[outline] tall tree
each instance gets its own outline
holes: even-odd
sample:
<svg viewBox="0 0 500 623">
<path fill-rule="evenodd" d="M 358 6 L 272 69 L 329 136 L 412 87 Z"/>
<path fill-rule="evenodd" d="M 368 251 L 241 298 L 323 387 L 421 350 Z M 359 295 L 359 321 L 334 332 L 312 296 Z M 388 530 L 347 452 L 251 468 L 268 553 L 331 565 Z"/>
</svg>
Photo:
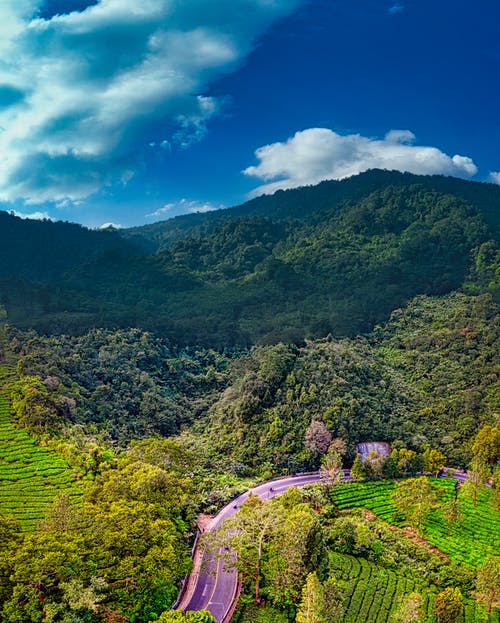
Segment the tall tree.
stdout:
<svg viewBox="0 0 500 623">
<path fill-rule="evenodd" d="M 327 494 L 330 494 L 331 488 L 335 486 L 336 483 L 340 481 L 342 474 L 342 458 L 340 453 L 333 444 L 333 441 L 326 454 L 323 458 L 320 469 L 320 475 L 321 481 L 326 487 Z"/>
<path fill-rule="evenodd" d="M 326 453 L 332 440 L 332 436 L 325 425 L 322 421 L 313 419 L 306 431 L 304 442 L 306 448 L 310 450 L 312 454 L 318 456 Z"/>
<path fill-rule="evenodd" d="M 392 495 L 392 499 L 398 511 L 405 517 L 409 524 L 419 530 L 421 529 L 431 511 L 438 507 L 438 495 L 437 488 L 431 484 L 427 477 L 420 478 L 409 478 L 398 483 L 396 489 Z"/>
<path fill-rule="evenodd" d="M 423 468 L 425 472 L 436 475 L 437 476 L 444 468 L 446 464 L 446 456 L 438 450 L 433 448 L 429 448 L 424 451 L 422 456 L 423 462 Z"/>
<path fill-rule="evenodd" d="M 492 466 L 500 457 L 500 428 L 489 425 L 485 425 L 477 434 L 472 449 L 475 458 Z"/>
<path fill-rule="evenodd" d="M 315 572 L 308 574 L 302 594 L 302 598 L 299 609 L 296 616 L 296 623 L 328 623 L 328 618 L 327 607 L 324 588 Z"/>
<path fill-rule="evenodd" d="M 474 506 L 477 506 L 477 497 L 487 481 L 490 475 L 490 470 L 480 457 L 475 457 L 471 463 L 469 471 L 468 478 L 463 486 L 464 492 L 471 497 L 472 497 Z"/>
<path fill-rule="evenodd" d="M 250 495 L 240 507 L 234 518 L 225 520 L 212 543 L 212 548 L 227 547 L 236 553 L 236 560 L 227 562 L 235 565 L 244 578 L 251 578 L 254 584 L 255 602 L 260 604 L 260 586 L 264 546 L 276 532 L 282 510 L 279 506 L 263 502 L 258 495 Z"/>
<path fill-rule="evenodd" d="M 488 616 L 488 621 L 490 620 L 493 607 L 500 607 L 500 556 L 489 556 L 478 570 L 477 575 L 476 590 L 474 594 L 475 600 L 486 609 Z"/>
</svg>

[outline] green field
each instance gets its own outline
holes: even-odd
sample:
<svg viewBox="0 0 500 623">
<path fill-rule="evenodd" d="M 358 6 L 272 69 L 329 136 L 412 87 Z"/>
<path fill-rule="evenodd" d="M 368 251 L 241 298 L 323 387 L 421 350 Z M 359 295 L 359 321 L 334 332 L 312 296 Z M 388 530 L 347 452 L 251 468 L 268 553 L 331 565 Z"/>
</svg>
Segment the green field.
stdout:
<svg viewBox="0 0 500 623">
<path fill-rule="evenodd" d="M 59 492 L 64 491 L 74 498 L 82 494 L 80 486 L 75 479 L 74 473 L 63 459 L 57 454 L 37 445 L 36 441 L 23 431 L 15 429 L 11 424 L 10 405 L 8 399 L 1 389 L 9 374 L 8 369 L 4 366 L 0 368 L 0 513 L 14 516 L 21 524 L 24 530 L 34 529 L 38 521 L 44 518 L 45 512 Z"/>
<path fill-rule="evenodd" d="M 477 506 L 460 491 L 459 500 L 463 519 L 455 524 L 450 534 L 448 534 L 448 527 L 440 510 L 433 512 L 424 528 L 423 536 L 426 540 L 448 556 L 454 562 L 474 568 L 480 565 L 488 553 L 497 555 L 500 551 L 500 514 L 492 510 L 488 502 L 489 490 L 485 487 L 478 497 Z M 391 494 L 397 485 L 392 481 L 372 481 L 361 483 L 342 483 L 333 490 L 333 501 L 339 509 L 360 508 L 368 508 L 381 518 L 395 525 L 400 525 L 401 521 L 391 499 Z M 454 479 L 445 479 L 431 478 L 430 480 L 442 489 L 442 501 L 446 501 L 454 495 L 455 483 Z"/>
<path fill-rule="evenodd" d="M 423 606 L 429 621 L 433 621 L 432 610 L 436 592 L 411 575 L 407 576 L 379 566 L 364 559 L 337 553 L 330 552 L 330 567 L 344 584 L 346 597 L 345 601 L 346 611 L 340 623 L 387 623 L 390 619 L 391 614 L 398 606 L 402 597 L 414 591 L 420 592 L 424 600 Z M 472 600 L 467 600 L 459 623 L 473 623 L 477 621 L 484 621 L 484 615 Z M 500 623 L 499 611 L 493 611 L 491 618 L 491 623 Z"/>
</svg>

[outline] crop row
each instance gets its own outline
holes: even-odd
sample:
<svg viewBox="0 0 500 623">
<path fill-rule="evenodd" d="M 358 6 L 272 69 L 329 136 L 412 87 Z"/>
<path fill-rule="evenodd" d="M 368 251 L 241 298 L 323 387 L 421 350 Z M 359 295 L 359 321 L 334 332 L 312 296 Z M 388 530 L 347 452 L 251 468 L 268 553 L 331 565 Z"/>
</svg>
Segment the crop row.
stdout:
<svg viewBox="0 0 500 623">
<path fill-rule="evenodd" d="M 5 396 L 0 393 L 0 511 L 12 515 L 18 519 L 25 530 L 30 530 L 36 527 L 37 522 L 41 520 L 56 495 L 62 491 L 77 499 L 81 494 L 81 488 L 70 468 L 62 458 L 53 452 L 37 445 L 35 440 L 24 432 L 13 428 L 11 424 L 9 404 Z M 4 370 L 0 367 L 0 377 Z"/>
<path fill-rule="evenodd" d="M 432 621 L 432 610 L 436 594 L 435 590 L 414 579 L 376 565 L 364 559 L 332 552 L 330 552 L 330 567 L 345 587 L 345 613 L 340 623 L 387 623 L 390 619 L 392 614 L 399 606 L 403 598 L 413 591 L 419 591 L 423 598 L 423 608 Z M 483 619 L 479 609 L 473 601 L 466 600 L 460 623 L 473 623 Z M 491 623 L 500 623 L 499 611 L 494 611 L 491 617 Z"/>
<path fill-rule="evenodd" d="M 432 513 L 424 529 L 424 538 L 446 554 L 455 562 L 475 567 L 481 564 L 487 553 L 494 553 L 500 551 L 500 515 L 492 510 L 488 502 L 489 490 L 485 487 L 478 497 L 476 506 L 460 489 L 459 502 L 463 519 L 452 526 L 451 531 L 439 509 Z M 344 483 L 336 487 L 333 492 L 333 500 L 339 509 L 343 509 L 364 507 L 371 510 L 380 517 L 394 524 L 401 522 L 390 497 L 396 485 L 391 481 L 375 481 L 364 483 Z M 443 504 L 455 494 L 456 482 L 451 479 L 440 479 L 432 478 L 431 482 L 439 487 L 441 500 Z"/>
</svg>

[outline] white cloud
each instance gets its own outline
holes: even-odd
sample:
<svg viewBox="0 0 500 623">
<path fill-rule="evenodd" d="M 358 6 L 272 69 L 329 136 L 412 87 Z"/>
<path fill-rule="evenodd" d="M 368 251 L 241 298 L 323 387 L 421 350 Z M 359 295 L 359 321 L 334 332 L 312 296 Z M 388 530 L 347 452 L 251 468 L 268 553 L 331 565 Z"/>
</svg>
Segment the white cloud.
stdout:
<svg viewBox="0 0 500 623">
<path fill-rule="evenodd" d="M 55 220 L 45 211 L 37 211 L 30 213 L 23 213 L 12 209 L 11 213 L 18 217 L 23 219 L 40 220 Z"/>
<path fill-rule="evenodd" d="M 42 19 L 37 16 L 45 0 L 2 0 L 0 6 L 0 201 L 22 199 L 32 204 L 53 201 L 78 200 L 117 180 L 128 181 L 150 143 L 187 145 L 203 137 L 206 123 L 219 109 L 219 101 L 200 95 L 209 81 L 235 67 L 250 51 L 254 40 L 275 19 L 293 10 L 300 0 L 231 0 L 176 2 L 168 0 L 103 0 L 82 10 Z"/>
<path fill-rule="evenodd" d="M 358 134 L 341 135 L 327 128 L 312 128 L 298 132 L 285 142 L 278 142 L 261 147 L 254 152 L 260 163 L 243 170 L 246 175 L 255 177 L 267 183 L 256 188 L 250 195 L 270 194 L 277 190 L 315 184 L 327 179 L 341 179 L 374 168 L 412 172 L 416 174 L 442 174 L 468 178 L 476 174 L 478 168 L 469 157 L 457 155 L 451 157 L 434 147 L 414 145 L 415 137 L 413 133 L 407 130 L 392 130 L 382 139 L 375 139 L 364 137 Z"/>
<path fill-rule="evenodd" d="M 107 222 L 102 224 L 97 228 L 101 230 L 112 228 L 115 229 L 121 229 L 122 227 L 122 225 L 111 222 Z"/>
<path fill-rule="evenodd" d="M 496 172 L 490 172 L 489 179 L 490 182 L 500 185 L 500 171 Z"/>
<path fill-rule="evenodd" d="M 215 204 L 208 202 L 203 202 L 182 198 L 181 200 L 174 202 L 168 203 L 151 213 L 144 215 L 148 218 L 163 218 L 171 214 L 178 215 L 176 214 L 195 213 L 204 213 L 225 208 L 226 206 L 219 204 Z"/>
</svg>

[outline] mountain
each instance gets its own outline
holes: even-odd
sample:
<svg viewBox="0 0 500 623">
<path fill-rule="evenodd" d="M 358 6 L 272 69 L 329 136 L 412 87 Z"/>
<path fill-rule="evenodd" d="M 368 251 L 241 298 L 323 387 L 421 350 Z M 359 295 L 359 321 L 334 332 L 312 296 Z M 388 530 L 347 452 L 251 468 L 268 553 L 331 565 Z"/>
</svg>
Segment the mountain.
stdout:
<svg viewBox="0 0 500 623">
<path fill-rule="evenodd" d="M 1 300 L 13 322 L 23 327 L 32 326 L 46 332 L 80 332 L 94 326 L 133 326 L 155 330 L 181 343 L 202 344 L 219 347 L 283 341 L 300 343 L 305 337 L 352 336 L 371 329 L 418 294 L 442 295 L 463 287 L 470 293 L 490 292 L 498 296 L 498 246 L 500 187 L 435 176 L 429 177 L 383 171 L 371 171 L 340 182 L 330 182 L 262 197 L 237 207 L 206 214 L 189 215 L 154 225 L 120 232 L 92 232 L 70 224 L 14 222 L 20 233 L 25 226 L 28 242 L 22 250 L 5 240 L 4 230 L 0 233 L 5 265 L 11 267 L 0 283 Z M 37 246 L 36 227 L 42 227 L 52 242 L 49 248 Z M 63 257 L 71 245 L 75 251 L 65 267 Z M 39 256 L 36 267 L 30 266 L 30 260 Z M 19 272 L 14 270 L 19 252 Z"/>
</svg>

